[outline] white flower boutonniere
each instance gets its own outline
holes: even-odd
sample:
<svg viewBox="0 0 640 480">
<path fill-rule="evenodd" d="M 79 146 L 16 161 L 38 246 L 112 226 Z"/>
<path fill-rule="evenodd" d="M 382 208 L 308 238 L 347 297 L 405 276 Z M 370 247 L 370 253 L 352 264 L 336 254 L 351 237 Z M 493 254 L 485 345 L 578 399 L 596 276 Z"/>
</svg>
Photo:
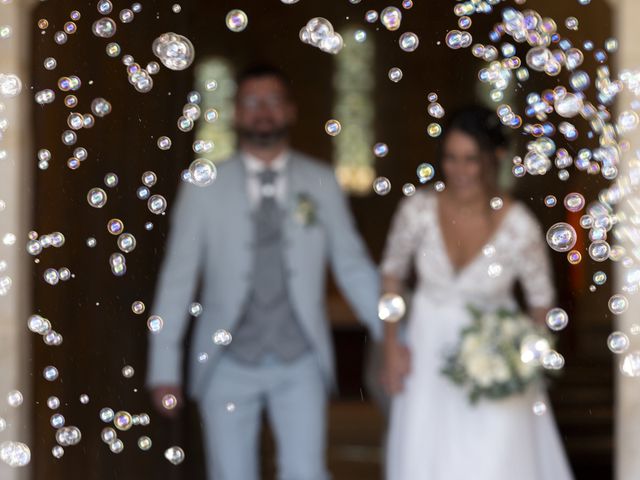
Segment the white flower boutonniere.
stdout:
<svg viewBox="0 0 640 480">
<path fill-rule="evenodd" d="M 297 222 L 305 227 L 313 225 L 316 221 L 316 206 L 312 198 L 307 193 L 298 193 L 294 215 Z"/>
</svg>

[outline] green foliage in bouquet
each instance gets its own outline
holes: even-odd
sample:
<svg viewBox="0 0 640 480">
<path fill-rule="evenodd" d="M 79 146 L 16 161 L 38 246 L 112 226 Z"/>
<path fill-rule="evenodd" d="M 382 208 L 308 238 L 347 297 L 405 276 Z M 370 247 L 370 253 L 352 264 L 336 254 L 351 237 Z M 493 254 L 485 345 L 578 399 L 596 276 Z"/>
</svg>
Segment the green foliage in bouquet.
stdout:
<svg viewBox="0 0 640 480">
<path fill-rule="evenodd" d="M 546 351 L 552 351 L 553 341 L 547 330 L 535 324 L 531 319 L 520 313 L 504 310 L 488 313 L 469 307 L 474 320 L 471 325 L 462 329 L 459 342 L 452 352 L 446 356 L 442 373 L 456 384 L 468 390 L 470 401 L 475 404 L 480 398 L 499 399 L 523 392 L 530 384 L 541 380 L 545 373 L 540 361 Z M 523 361 L 523 355 L 527 356 L 529 361 Z"/>
</svg>

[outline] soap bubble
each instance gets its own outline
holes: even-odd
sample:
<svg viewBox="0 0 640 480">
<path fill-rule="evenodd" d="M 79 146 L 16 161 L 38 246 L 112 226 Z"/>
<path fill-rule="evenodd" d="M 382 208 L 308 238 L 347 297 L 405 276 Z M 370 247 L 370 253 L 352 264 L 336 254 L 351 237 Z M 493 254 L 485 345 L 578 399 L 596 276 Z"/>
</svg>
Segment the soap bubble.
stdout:
<svg viewBox="0 0 640 480">
<path fill-rule="evenodd" d="M 545 403 L 541 401 L 536 401 L 533 406 L 532 409 L 533 413 L 537 416 L 541 416 L 545 414 L 547 410 L 547 407 Z"/>
<path fill-rule="evenodd" d="M 162 214 L 166 210 L 167 204 L 166 199 L 162 195 L 156 194 L 150 197 L 147 202 L 148 208 L 151 212 L 157 215 Z"/>
<path fill-rule="evenodd" d="M 148 318 L 147 322 L 147 326 L 149 330 L 153 333 L 158 333 L 163 328 L 163 324 L 164 324 L 163 320 L 160 316 L 156 315 L 153 315 Z"/>
<path fill-rule="evenodd" d="M 0 442 L 0 459 L 5 463 L 11 467 L 23 467 L 29 464 L 31 457 L 30 449 L 26 444 L 19 442 L 9 441 Z"/>
<path fill-rule="evenodd" d="M 493 197 L 490 201 L 490 208 L 493 210 L 499 210 L 503 207 L 504 203 L 501 197 Z"/>
<path fill-rule="evenodd" d="M 406 52 L 412 52 L 416 50 L 419 44 L 419 38 L 415 33 L 411 32 L 404 32 L 399 39 L 399 44 L 401 49 Z"/>
<path fill-rule="evenodd" d="M 620 365 L 620 369 L 624 376 L 635 378 L 640 376 L 640 351 L 636 351 L 626 355 Z"/>
<path fill-rule="evenodd" d="M 429 163 L 422 163 L 417 167 L 416 172 L 418 178 L 421 183 L 426 183 L 432 179 L 435 175 L 435 168 Z"/>
<path fill-rule="evenodd" d="M 388 74 L 388 78 L 395 83 L 399 82 L 403 77 L 403 73 L 401 69 L 397 67 L 393 67 L 389 70 Z"/>
<path fill-rule="evenodd" d="M 570 193 L 565 197 L 564 201 L 564 205 L 567 210 L 571 212 L 577 212 L 583 209 L 585 205 L 585 200 L 584 196 L 579 193 Z"/>
<path fill-rule="evenodd" d="M 91 111 L 98 117 L 104 117 L 112 112 L 112 107 L 110 103 L 106 99 L 98 97 L 93 100 L 91 104 Z"/>
<path fill-rule="evenodd" d="M 174 465 L 178 465 L 184 461 L 185 456 L 184 452 L 181 448 L 176 446 L 173 446 L 165 450 L 164 455 L 167 460 Z"/>
<path fill-rule="evenodd" d="M 125 411 L 119 411 L 115 413 L 113 421 L 114 425 L 118 430 L 125 431 L 129 430 L 133 425 L 133 420 L 132 416 L 129 412 Z"/>
<path fill-rule="evenodd" d="M 562 117 L 566 118 L 570 118 L 575 116 L 579 114 L 583 107 L 583 102 L 582 98 L 575 94 L 571 93 L 566 93 L 565 95 L 560 97 L 555 100 L 554 106 L 556 113 Z"/>
<path fill-rule="evenodd" d="M 56 440 L 59 445 L 63 446 L 70 446 L 77 445 L 80 441 L 82 437 L 81 432 L 77 427 L 73 426 L 59 428 L 56 432 Z"/>
<path fill-rule="evenodd" d="M 381 320 L 391 322 L 397 322 L 403 317 L 406 311 L 406 305 L 404 299 L 399 295 L 391 293 L 386 293 L 380 299 L 378 305 L 378 318 Z"/>
<path fill-rule="evenodd" d="M 384 177 L 379 177 L 374 180 L 373 187 L 375 193 L 382 196 L 386 195 L 390 192 L 391 188 L 391 183 L 388 178 Z"/>
<path fill-rule="evenodd" d="M 13 74 L 0 74 L 0 97 L 9 98 L 13 98 L 17 96 L 21 93 L 22 87 L 22 83 L 20 79 L 17 75 Z"/>
<path fill-rule="evenodd" d="M 7 403 L 12 407 L 17 407 L 23 404 L 23 396 L 21 392 L 17 390 L 13 390 L 8 393 L 6 399 L 7 397 Z"/>
<path fill-rule="evenodd" d="M 135 249 L 137 243 L 135 238 L 132 234 L 128 233 L 123 233 L 118 236 L 117 243 L 118 247 L 121 251 L 125 253 L 129 253 Z"/>
<path fill-rule="evenodd" d="M 218 329 L 212 336 L 213 344 L 221 346 L 226 346 L 230 344 L 232 340 L 232 335 L 227 331 L 223 329 Z"/>
<path fill-rule="evenodd" d="M 192 162 L 189 167 L 189 171 L 190 177 L 189 176 L 190 183 L 200 187 L 204 187 L 213 183 L 217 176 L 217 171 L 215 165 L 210 160 L 203 158 L 197 159 Z"/>
<path fill-rule="evenodd" d="M 630 342 L 628 336 L 622 332 L 617 331 L 610 334 L 607 340 L 607 345 L 610 351 L 614 353 L 619 354 L 623 353 L 630 347 Z"/>
<path fill-rule="evenodd" d="M 341 125 L 339 121 L 334 119 L 329 119 L 325 124 L 325 130 L 328 135 L 333 136 L 337 136 L 341 131 L 342 126 Z"/>
<path fill-rule="evenodd" d="M 394 7 L 388 7 L 383 9 L 380 16 L 380 20 L 387 30 L 391 31 L 395 31 L 399 29 L 401 23 L 402 17 L 402 13 L 398 8 Z"/>
<path fill-rule="evenodd" d="M 150 449 L 152 445 L 152 443 L 151 439 L 147 436 L 142 436 L 138 439 L 137 444 L 140 449 L 141 450 L 146 451 Z"/>
<path fill-rule="evenodd" d="M 99 188 L 93 188 L 88 192 L 87 196 L 87 200 L 90 205 L 95 208 L 102 208 L 106 204 L 107 200 L 107 194 L 103 189 Z"/>
<path fill-rule="evenodd" d="M 577 239 L 577 235 L 574 228 L 570 225 L 564 222 L 558 222 L 548 229 L 546 236 L 547 243 L 554 251 L 561 252 L 566 252 L 570 250 L 575 246 Z"/>
<path fill-rule="evenodd" d="M 108 17 L 104 17 L 95 21 L 92 26 L 92 31 L 95 36 L 102 38 L 109 38 L 114 36 L 116 32 L 117 27 L 115 21 Z"/>
<path fill-rule="evenodd" d="M 109 262 L 111 269 L 112 273 L 116 276 L 123 276 L 126 272 L 127 268 L 126 267 L 126 259 L 123 254 L 119 253 L 114 253 L 109 257 Z"/>
<path fill-rule="evenodd" d="M 608 305 L 609 309 L 613 314 L 618 315 L 625 313 L 627 311 L 629 304 L 627 297 L 621 294 L 615 294 L 609 298 Z"/>
<path fill-rule="evenodd" d="M 313 18 L 300 30 L 299 37 L 302 42 L 314 46 L 327 53 L 337 54 L 343 48 L 344 43 L 341 35 L 335 32 L 333 26 L 327 19 L 320 17 Z"/>
<path fill-rule="evenodd" d="M 553 308 L 547 312 L 546 317 L 546 323 L 549 328 L 554 331 L 559 331 L 563 329 L 568 325 L 569 319 L 568 315 L 566 311 L 560 308 Z"/>
<path fill-rule="evenodd" d="M 373 151 L 375 156 L 380 158 L 384 157 L 388 154 L 389 150 L 389 146 L 385 143 L 383 143 L 379 142 L 381 143 L 376 143 L 373 148 Z"/>
<path fill-rule="evenodd" d="M 248 17 L 245 12 L 239 9 L 234 9 L 229 11 L 227 15 L 225 20 L 227 28 L 233 32 L 240 32 L 246 29 L 248 22 Z"/>
<path fill-rule="evenodd" d="M 171 32 L 167 32 L 155 39 L 152 46 L 153 53 L 157 56 L 164 66 L 175 71 L 183 70 L 189 67 L 193 62 L 195 55 L 195 50 L 193 44 L 185 37 Z"/>
</svg>

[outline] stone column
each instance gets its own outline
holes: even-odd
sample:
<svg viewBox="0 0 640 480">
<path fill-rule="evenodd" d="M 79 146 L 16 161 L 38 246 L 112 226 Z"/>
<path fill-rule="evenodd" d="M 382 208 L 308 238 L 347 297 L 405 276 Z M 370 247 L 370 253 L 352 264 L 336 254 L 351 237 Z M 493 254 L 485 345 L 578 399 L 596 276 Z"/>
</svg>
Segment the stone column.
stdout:
<svg viewBox="0 0 640 480">
<path fill-rule="evenodd" d="M 25 251 L 26 237 L 31 215 L 31 173 L 34 163 L 29 121 L 33 95 L 29 87 L 30 52 L 29 43 L 31 29 L 36 27 L 30 24 L 32 0 L 0 0 L 0 26 L 9 25 L 12 31 L 11 36 L 0 40 L 0 73 L 17 75 L 23 81 L 22 92 L 18 97 L 5 99 L 0 95 L 0 122 L 4 119 L 8 121 L 7 129 L 0 137 L 0 239 L 0 310 L 0 414 L 8 423 L 6 430 L 0 433 L 0 441 L 10 440 L 23 442 L 32 447 L 30 435 L 30 409 L 34 402 L 29 388 L 31 380 L 28 364 L 29 352 L 29 332 L 26 326 L 29 292 L 29 264 Z M 0 478 L 7 480 L 21 480 L 29 477 L 30 467 L 11 468 L 0 461 Z M 16 408 L 10 407 L 6 401 L 7 392 L 18 389 L 24 395 L 24 403 Z M 15 244 L 11 240 L 11 235 L 15 235 Z"/>
<path fill-rule="evenodd" d="M 616 390 L 615 411 L 615 479 L 620 480 L 632 480 L 640 478 L 640 379 L 626 378 L 620 372 L 618 363 L 620 359 L 616 358 L 614 368 Z M 640 32 L 637 25 L 640 20 L 640 2 L 636 0 L 608 0 L 612 7 L 614 32 L 620 43 L 620 48 L 617 58 L 617 69 L 640 69 Z M 614 327 L 628 334 L 633 323 L 640 323 L 640 303 L 637 298 L 631 298 L 630 307 L 627 313 L 617 318 Z M 616 291 L 623 283 L 624 268 L 619 264 L 615 264 Z M 634 146 L 627 155 L 633 155 L 640 144 L 640 131 L 636 131 L 628 138 Z M 631 96 L 627 92 L 619 98 L 617 111 L 628 109 Z M 629 335 L 632 342 L 630 351 L 640 350 L 640 337 Z M 626 169 L 623 164 L 621 170 Z"/>
</svg>

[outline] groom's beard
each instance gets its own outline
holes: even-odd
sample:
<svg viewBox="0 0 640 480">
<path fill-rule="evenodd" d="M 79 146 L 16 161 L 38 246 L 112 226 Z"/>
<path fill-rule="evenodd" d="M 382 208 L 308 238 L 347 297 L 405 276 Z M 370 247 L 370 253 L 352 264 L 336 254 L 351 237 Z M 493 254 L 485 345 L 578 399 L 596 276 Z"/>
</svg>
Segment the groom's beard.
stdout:
<svg viewBox="0 0 640 480">
<path fill-rule="evenodd" d="M 238 127 L 237 132 L 241 142 L 257 147 L 262 147 L 262 148 L 274 146 L 280 143 L 289 136 L 289 124 L 269 130 L 265 130 L 263 131 L 255 129 L 249 129 Z"/>
</svg>

